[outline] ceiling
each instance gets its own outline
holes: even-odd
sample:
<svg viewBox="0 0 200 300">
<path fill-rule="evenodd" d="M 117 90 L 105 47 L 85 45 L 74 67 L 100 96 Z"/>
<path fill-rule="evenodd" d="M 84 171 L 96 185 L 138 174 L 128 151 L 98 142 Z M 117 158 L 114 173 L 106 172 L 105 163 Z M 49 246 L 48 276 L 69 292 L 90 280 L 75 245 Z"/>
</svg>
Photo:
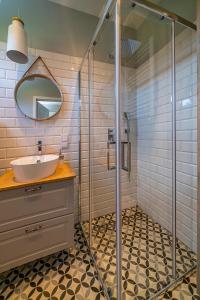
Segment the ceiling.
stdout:
<svg viewBox="0 0 200 300">
<path fill-rule="evenodd" d="M 138 29 L 142 24 L 147 16 L 148 12 L 146 9 L 146 14 L 144 14 L 144 10 L 140 13 L 138 12 L 136 16 L 133 12 L 132 14 L 131 11 L 133 11 L 132 7 L 130 10 L 130 4 L 128 1 L 124 1 L 121 3 L 123 3 L 122 7 L 124 12 L 125 17 L 123 23 L 123 25 L 134 29 Z M 155 4 L 159 4 L 165 0 L 149 0 L 149 1 L 154 3 Z"/>
<path fill-rule="evenodd" d="M 65 6 L 82 12 L 96 16 L 100 16 L 99 15 L 106 1 L 104 0 L 65 0 L 49 0 L 49 1 Z"/>
<path fill-rule="evenodd" d="M 7 38 L 8 25 L 10 24 L 12 16 L 18 15 L 23 19 L 28 36 L 28 41 L 29 47 L 76 56 L 83 57 L 91 40 L 99 20 L 98 16 L 107 0 L 0 0 L 0 41 L 6 42 Z M 163 32 L 166 32 L 161 28 L 164 26 L 169 28 L 169 26 L 165 26 L 164 22 L 160 22 L 160 18 L 153 17 L 151 13 L 143 9 L 131 8 L 130 0 L 123 0 L 122 2 L 125 8 L 124 25 L 123 30 L 126 30 L 126 37 L 137 40 L 144 44 L 150 34 L 154 39 L 156 44 L 155 49 L 158 49 L 166 43 L 167 39 Z M 194 21 L 196 16 L 196 4 L 197 0 L 149 0 L 161 6 L 182 16 L 191 21 Z M 100 34 L 102 40 L 98 42 L 98 59 L 105 61 L 108 59 L 108 54 L 112 53 L 114 45 L 114 24 L 111 18 L 105 22 Z M 166 35 L 169 35 L 167 30 Z"/>
<path fill-rule="evenodd" d="M 0 0 L 0 41 L 7 41 L 7 37 L 8 27 L 11 22 L 12 16 L 20 15 L 24 22 L 28 37 L 28 43 L 29 47 L 76 56 L 83 57 L 92 37 L 98 22 L 98 17 L 66 6 L 61 6 L 54 2 L 47 0 Z M 85 0 L 73 0 L 74 2 L 85 3 Z M 101 0 L 102 3 L 107 0 Z M 97 3 L 99 1 L 93 0 Z M 100 5 L 98 5 L 98 6 L 100 10 Z"/>
</svg>

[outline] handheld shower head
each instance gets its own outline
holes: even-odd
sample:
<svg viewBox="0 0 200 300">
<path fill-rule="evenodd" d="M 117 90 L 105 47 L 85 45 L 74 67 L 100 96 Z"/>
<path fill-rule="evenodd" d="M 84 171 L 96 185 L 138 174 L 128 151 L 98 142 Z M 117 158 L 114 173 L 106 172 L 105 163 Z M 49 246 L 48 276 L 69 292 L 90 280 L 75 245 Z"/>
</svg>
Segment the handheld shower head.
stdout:
<svg viewBox="0 0 200 300">
<path fill-rule="evenodd" d="M 128 121 L 130 120 L 130 113 L 126 112 L 122 113 L 124 114 L 124 118 Z"/>
<path fill-rule="evenodd" d="M 126 124 L 127 128 L 125 129 L 125 133 L 126 131 L 128 142 L 130 139 L 130 113 L 126 112 L 123 113 L 123 114 L 125 121 L 126 119 Z"/>
</svg>

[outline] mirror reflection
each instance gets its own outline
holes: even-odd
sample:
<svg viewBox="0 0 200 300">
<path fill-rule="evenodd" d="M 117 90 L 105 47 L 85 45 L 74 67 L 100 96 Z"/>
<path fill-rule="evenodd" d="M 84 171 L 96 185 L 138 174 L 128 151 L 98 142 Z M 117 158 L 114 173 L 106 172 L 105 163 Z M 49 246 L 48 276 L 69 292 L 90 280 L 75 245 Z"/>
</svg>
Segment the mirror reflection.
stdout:
<svg viewBox="0 0 200 300">
<path fill-rule="evenodd" d="M 62 95 L 57 85 L 54 81 L 47 77 L 43 75 L 39 74 L 34 74 L 25 77 L 20 81 L 16 87 L 15 94 L 15 98 L 19 108 L 23 114 L 30 118 L 38 120 L 42 120 L 50 118 L 56 114 L 60 110 L 62 103 Z"/>
</svg>

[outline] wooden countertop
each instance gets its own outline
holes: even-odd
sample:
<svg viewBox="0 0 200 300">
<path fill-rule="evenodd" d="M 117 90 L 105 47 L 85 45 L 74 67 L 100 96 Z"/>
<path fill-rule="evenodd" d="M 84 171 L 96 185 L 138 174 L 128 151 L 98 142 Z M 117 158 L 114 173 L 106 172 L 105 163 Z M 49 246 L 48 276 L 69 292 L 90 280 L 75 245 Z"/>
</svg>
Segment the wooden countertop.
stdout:
<svg viewBox="0 0 200 300">
<path fill-rule="evenodd" d="M 72 179 L 76 177 L 76 175 L 75 173 L 70 166 L 66 163 L 63 164 L 58 166 L 54 174 L 50 176 L 39 180 L 28 182 L 16 182 L 14 178 L 14 175 L 12 170 L 6 171 L 5 174 L 1 175 L 0 178 L 0 191 L 8 190 L 18 188 L 34 185 L 38 184 L 47 183 L 64 180 Z"/>
</svg>

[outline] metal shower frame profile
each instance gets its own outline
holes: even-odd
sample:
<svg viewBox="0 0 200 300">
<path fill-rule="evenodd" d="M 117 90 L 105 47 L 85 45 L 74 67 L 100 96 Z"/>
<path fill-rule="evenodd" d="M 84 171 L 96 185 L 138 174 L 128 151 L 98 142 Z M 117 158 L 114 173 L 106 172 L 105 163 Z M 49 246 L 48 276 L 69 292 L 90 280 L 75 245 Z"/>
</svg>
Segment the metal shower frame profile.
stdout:
<svg viewBox="0 0 200 300">
<path fill-rule="evenodd" d="M 98 23 L 92 39 L 89 45 L 81 64 L 79 72 L 79 92 L 81 95 L 81 72 L 85 59 L 88 59 L 88 68 L 89 72 L 88 76 L 88 80 L 91 81 L 90 54 L 96 44 L 96 40 L 104 22 L 110 10 L 114 7 L 115 47 L 115 84 L 114 88 L 115 92 L 115 117 L 116 139 L 115 149 L 116 153 L 115 194 L 116 220 L 116 253 L 117 299 L 121 300 L 122 292 L 122 269 L 121 262 L 122 258 L 121 241 L 121 158 L 121 137 L 120 133 L 121 123 L 121 111 L 120 107 L 121 99 L 121 27 L 122 22 L 121 15 L 122 0 L 107 0 L 106 4 L 100 15 Z M 161 16 L 171 21 L 171 63 L 172 69 L 171 73 L 172 79 L 172 275 L 174 280 L 168 285 L 160 291 L 155 294 L 151 299 L 153 299 L 165 290 L 186 274 L 178 278 L 176 275 L 176 53 L 175 49 L 176 27 L 176 23 L 178 23 L 193 30 L 197 30 L 196 25 L 185 19 L 165 9 L 146 0 L 130 0 L 134 7 L 136 5 Z M 92 237 L 91 217 L 92 197 L 91 189 L 92 185 L 92 174 L 91 153 L 91 140 L 89 136 L 89 188 L 89 230 L 90 242 Z M 81 135 L 81 125 L 80 123 L 79 158 L 79 205 L 81 206 Z M 92 100 L 91 87 L 91 82 L 89 82 L 89 95 L 88 99 L 89 109 L 89 119 L 88 121 L 89 135 L 91 135 L 91 108 Z M 102 284 L 103 284 L 97 265 L 96 267 L 97 271 Z M 199 268 L 199 292 L 200 290 L 200 266 Z M 109 299 L 109 294 L 105 292 L 107 298 Z M 81 110 L 81 99 L 80 101 L 80 112 Z M 199 242 L 199 251 L 200 249 L 200 240 Z M 188 274 L 192 269 L 187 272 Z"/>
</svg>

